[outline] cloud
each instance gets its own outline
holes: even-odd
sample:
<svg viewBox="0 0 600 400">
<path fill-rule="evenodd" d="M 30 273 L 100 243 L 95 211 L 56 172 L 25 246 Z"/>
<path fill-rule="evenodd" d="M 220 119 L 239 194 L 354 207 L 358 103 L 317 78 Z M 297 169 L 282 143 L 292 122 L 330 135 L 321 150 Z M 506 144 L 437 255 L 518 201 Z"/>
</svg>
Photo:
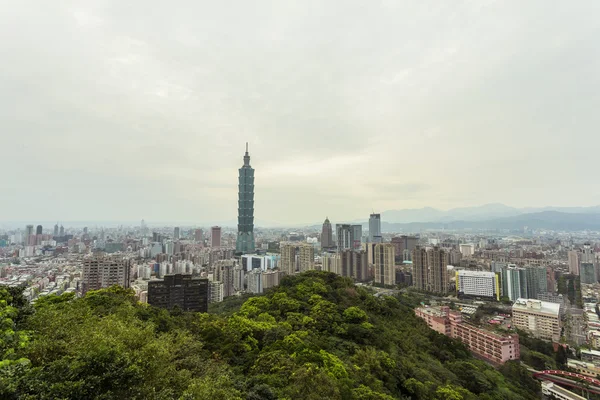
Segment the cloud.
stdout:
<svg viewBox="0 0 600 400">
<path fill-rule="evenodd" d="M 256 178 L 257 219 L 290 223 L 314 222 L 327 214 L 334 220 L 352 220 L 366 216 L 371 210 L 430 206 L 442 209 L 500 201 L 515 206 L 535 206 L 551 197 L 556 205 L 587 205 L 600 203 L 600 189 L 593 186 L 595 166 L 592 150 L 600 145 L 596 104 L 600 104 L 599 53 L 597 48 L 599 3 L 591 0 L 549 6 L 542 0 L 523 2 L 466 1 L 458 3 L 387 1 L 366 5 L 363 1 L 225 3 L 186 1 L 174 5 L 158 1 L 74 0 L 50 4 L 24 0 L 5 8 L 0 18 L 0 51 L 5 60 L 0 77 L 0 115 L 4 170 L 3 185 L 12 194 L 1 201 L 0 219 L 180 220 L 193 222 L 234 220 L 237 212 L 237 170 L 241 165 L 245 142 L 249 142 Z"/>
</svg>

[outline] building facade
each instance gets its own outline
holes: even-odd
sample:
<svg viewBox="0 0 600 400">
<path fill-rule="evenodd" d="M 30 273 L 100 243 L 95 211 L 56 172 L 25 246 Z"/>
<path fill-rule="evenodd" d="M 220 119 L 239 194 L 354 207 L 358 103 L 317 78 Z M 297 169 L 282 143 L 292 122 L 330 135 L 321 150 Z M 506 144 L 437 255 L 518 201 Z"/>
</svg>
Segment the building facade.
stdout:
<svg viewBox="0 0 600 400">
<path fill-rule="evenodd" d="M 221 234 L 222 236 L 221 227 L 219 226 L 213 226 L 211 229 L 211 247 L 216 248 L 221 247 Z"/>
<path fill-rule="evenodd" d="M 374 282 L 378 284 L 389 285 L 395 285 L 395 247 L 390 243 L 380 243 L 375 246 L 374 259 Z"/>
<path fill-rule="evenodd" d="M 550 303 L 532 299 L 519 299 L 512 305 L 512 319 L 513 325 L 517 328 L 525 330 L 529 332 L 537 338 L 559 342 L 561 334 L 561 330 L 560 305 L 555 303 Z"/>
<path fill-rule="evenodd" d="M 427 260 L 429 276 L 429 290 L 436 293 L 447 294 L 448 292 L 449 277 L 448 272 L 448 254 L 444 249 L 437 247 L 427 250 Z"/>
<path fill-rule="evenodd" d="M 457 294 L 460 295 L 478 297 L 483 297 L 499 301 L 500 299 L 500 288 L 499 275 L 493 272 L 461 270 L 456 272 L 456 284 Z"/>
<path fill-rule="evenodd" d="M 130 261 L 121 257 L 114 257 L 97 255 L 84 258 L 82 269 L 82 293 L 84 294 L 91 290 L 97 290 L 115 285 L 121 286 L 128 289 L 130 285 Z"/>
<path fill-rule="evenodd" d="M 374 214 L 370 214 L 369 223 L 369 243 L 382 243 L 381 230 L 381 218 L 380 214 L 376 214 L 372 213 Z"/>
<path fill-rule="evenodd" d="M 304 243 L 299 246 L 298 263 L 298 267 L 300 272 L 308 271 L 315 269 L 315 256 L 314 247 L 312 244 Z"/>
<path fill-rule="evenodd" d="M 296 271 L 296 245 L 289 243 L 282 243 L 280 246 L 281 257 L 280 266 L 280 270 L 284 272 L 288 275 L 293 275 Z"/>
<path fill-rule="evenodd" d="M 254 170 L 250 165 L 250 157 L 248 151 L 248 145 L 246 142 L 246 151 L 243 159 L 245 164 L 239 169 L 239 178 L 238 182 L 239 186 L 238 201 L 238 232 L 236 244 L 236 252 L 242 254 L 253 253 L 255 250 L 255 243 L 253 230 L 254 226 Z"/>
<path fill-rule="evenodd" d="M 321 237 L 321 245 L 322 249 L 330 249 L 335 247 L 333 240 L 332 226 L 328 218 L 329 217 L 327 217 L 323 224 L 322 228 Z"/>
<path fill-rule="evenodd" d="M 148 281 L 148 304 L 157 307 L 168 309 L 172 309 L 176 306 L 185 311 L 208 312 L 209 287 L 209 283 L 208 279 L 192 279 L 191 275 L 174 274 L 176 275 L 167 275 L 161 280 Z"/>
</svg>

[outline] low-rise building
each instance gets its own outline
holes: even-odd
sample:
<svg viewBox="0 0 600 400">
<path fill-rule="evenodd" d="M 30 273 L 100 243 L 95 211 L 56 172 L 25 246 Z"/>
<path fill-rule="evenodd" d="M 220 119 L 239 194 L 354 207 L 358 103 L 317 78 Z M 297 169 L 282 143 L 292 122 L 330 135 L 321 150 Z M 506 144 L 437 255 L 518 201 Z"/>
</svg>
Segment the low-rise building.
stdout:
<svg viewBox="0 0 600 400">
<path fill-rule="evenodd" d="M 520 351 L 519 338 L 517 334 L 505 335 L 500 335 L 477 327 L 463 321 L 461 312 L 450 311 L 449 307 L 445 306 L 443 307 L 421 307 L 415 309 L 415 314 L 426 322 L 430 328 L 435 330 L 440 333 L 459 340 L 465 344 L 473 354 L 495 364 L 502 364 L 509 360 L 516 360 L 520 358 Z"/>
</svg>

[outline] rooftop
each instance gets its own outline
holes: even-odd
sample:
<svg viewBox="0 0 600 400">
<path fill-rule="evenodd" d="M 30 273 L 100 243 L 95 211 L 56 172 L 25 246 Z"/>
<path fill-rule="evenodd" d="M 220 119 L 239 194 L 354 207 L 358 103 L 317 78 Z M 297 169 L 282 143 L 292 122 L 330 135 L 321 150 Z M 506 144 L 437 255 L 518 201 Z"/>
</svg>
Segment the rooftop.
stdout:
<svg viewBox="0 0 600 400">
<path fill-rule="evenodd" d="M 547 302 L 539 300 L 533 299 L 524 299 L 520 298 L 512 306 L 513 310 L 522 311 L 532 311 L 551 314 L 558 316 L 560 312 L 560 304 Z"/>
</svg>

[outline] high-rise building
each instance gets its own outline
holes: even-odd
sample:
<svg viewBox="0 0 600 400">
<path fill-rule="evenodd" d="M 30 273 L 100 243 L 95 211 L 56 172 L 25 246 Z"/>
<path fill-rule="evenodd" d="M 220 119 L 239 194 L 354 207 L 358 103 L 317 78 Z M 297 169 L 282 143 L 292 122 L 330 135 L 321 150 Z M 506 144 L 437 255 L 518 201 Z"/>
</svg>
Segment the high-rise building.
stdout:
<svg viewBox="0 0 600 400">
<path fill-rule="evenodd" d="M 375 245 L 375 273 L 374 275 L 375 283 L 386 285 L 395 285 L 395 247 L 390 243 L 383 243 Z"/>
<path fill-rule="evenodd" d="M 362 225 L 336 224 L 337 248 L 338 251 L 351 250 L 361 250 L 362 229 Z"/>
<path fill-rule="evenodd" d="M 511 301 L 515 301 L 521 298 L 527 298 L 527 273 L 526 269 L 516 267 L 516 265 L 509 265 L 502 268 L 501 283 L 502 281 L 502 293 L 504 297 L 506 297 Z"/>
<path fill-rule="evenodd" d="M 596 275 L 595 264 L 588 262 L 582 262 L 580 265 L 580 279 L 582 284 L 593 284 L 598 282 Z"/>
<path fill-rule="evenodd" d="M 248 145 L 246 142 L 246 151 L 243 159 L 245 164 L 239 170 L 239 176 L 238 215 L 238 232 L 236 244 L 236 252 L 242 254 L 253 253 L 255 250 L 255 243 L 253 230 L 254 226 L 254 170 L 250 165 L 250 157 L 248 151 Z"/>
<path fill-rule="evenodd" d="M 547 271 L 545 267 L 528 266 L 524 268 L 526 269 L 527 281 L 526 285 L 527 289 L 527 298 L 537 299 L 539 294 L 548 292 L 547 281 Z"/>
<path fill-rule="evenodd" d="M 367 253 L 363 250 L 359 251 L 347 250 L 346 251 L 339 253 L 338 261 L 340 264 L 338 273 L 343 276 L 352 277 L 354 280 L 359 282 L 368 280 L 369 278 L 368 260 Z"/>
<path fill-rule="evenodd" d="M 580 274 L 579 267 L 580 258 L 578 252 L 574 250 L 572 250 L 568 252 L 568 257 L 569 273 L 574 275 L 578 275 Z"/>
<path fill-rule="evenodd" d="M 60 237 L 64 237 L 65 233 L 64 225 L 63 227 L 61 224 L 59 231 L 59 235 Z"/>
<path fill-rule="evenodd" d="M 179 239 L 180 237 L 180 227 L 174 227 L 174 234 L 173 236 L 175 240 Z"/>
<path fill-rule="evenodd" d="M 82 270 L 82 293 L 84 294 L 90 290 L 97 290 L 115 285 L 119 285 L 123 287 L 128 288 L 130 284 L 129 280 L 130 270 L 130 261 L 121 257 L 116 257 L 97 255 L 84 258 Z"/>
<path fill-rule="evenodd" d="M 513 304 L 512 311 L 512 323 L 516 328 L 528 331 L 536 337 L 542 339 L 551 340 L 558 343 L 561 335 L 561 327 L 560 304 L 546 302 L 533 299 L 519 299 Z"/>
<path fill-rule="evenodd" d="M 250 293 L 259 294 L 263 292 L 263 281 L 262 277 L 263 273 L 261 269 L 254 269 L 247 274 L 248 283 L 248 287 L 247 291 Z"/>
<path fill-rule="evenodd" d="M 221 227 L 217 226 L 213 226 L 211 229 L 211 247 L 215 248 L 221 246 Z"/>
<path fill-rule="evenodd" d="M 209 282 L 209 303 L 211 303 L 222 302 L 224 298 L 224 286 L 222 282 L 218 281 L 211 281 L 213 282 Z"/>
<path fill-rule="evenodd" d="M 420 290 L 429 290 L 428 279 L 429 279 L 427 259 L 427 252 L 424 247 L 416 246 L 413 250 L 412 254 L 413 276 L 413 283 L 416 288 Z"/>
<path fill-rule="evenodd" d="M 322 270 L 328 272 L 337 273 L 335 274 L 341 275 L 341 262 L 340 253 L 334 254 L 324 254 L 322 258 Z"/>
<path fill-rule="evenodd" d="M 280 266 L 280 270 L 284 272 L 288 275 L 293 275 L 296 271 L 296 248 L 294 244 L 288 243 L 281 243 L 280 246 L 281 257 Z"/>
<path fill-rule="evenodd" d="M 53 236 L 58 236 L 59 234 L 59 228 L 58 224 L 59 223 L 55 224 L 53 232 Z"/>
<path fill-rule="evenodd" d="M 202 229 L 197 229 L 195 230 L 195 234 L 194 236 L 195 242 L 200 243 L 203 241 L 203 233 Z"/>
<path fill-rule="evenodd" d="M 25 238 L 27 238 L 32 235 L 34 234 L 34 226 L 32 225 L 27 225 L 25 231 Z"/>
<path fill-rule="evenodd" d="M 208 308 L 209 284 L 208 279 L 193 279 L 191 275 L 174 274 L 176 275 L 165 275 L 163 280 L 152 280 L 148 282 L 148 304 L 157 307 L 168 309 L 172 309 L 177 306 L 184 311 L 207 312 Z"/>
<path fill-rule="evenodd" d="M 417 246 L 418 240 L 416 237 L 403 235 L 404 236 L 394 237 L 391 241 L 394 245 L 396 249 L 396 256 L 399 261 L 412 261 L 412 253 L 416 246 Z"/>
<path fill-rule="evenodd" d="M 324 249 L 329 249 L 335 247 L 333 240 L 332 230 L 332 226 L 328 218 L 329 217 L 327 217 L 323 224 L 322 228 L 321 239 L 321 247 Z"/>
<path fill-rule="evenodd" d="M 298 261 L 299 271 L 302 272 L 315 269 L 315 265 L 314 260 L 315 257 L 314 252 L 314 247 L 312 244 L 304 243 L 299 246 L 299 250 Z"/>
<path fill-rule="evenodd" d="M 437 246 L 427 251 L 427 262 L 429 274 L 429 283 L 430 291 L 437 293 L 447 294 L 449 281 L 448 270 L 448 253 Z"/>
<path fill-rule="evenodd" d="M 235 260 L 220 260 L 216 262 L 214 268 L 214 272 L 215 280 L 219 281 L 223 283 L 223 297 L 227 297 L 231 296 L 235 294 L 234 281 L 234 274 Z"/>
<path fill-rule="evenodd" d="M 42 225 L 37 225 L 36 230 L 36 235 L 42 235 L 43 233 L 43 229 Z"/>
<path fill-rule="evenodd" d="M 374 214 L 370 214 L 369 223 L 369 243 L 382 243 L 381 230 L 381 218 L 380 214 L 376 214 L 372 213 Z"/>
</svg>

